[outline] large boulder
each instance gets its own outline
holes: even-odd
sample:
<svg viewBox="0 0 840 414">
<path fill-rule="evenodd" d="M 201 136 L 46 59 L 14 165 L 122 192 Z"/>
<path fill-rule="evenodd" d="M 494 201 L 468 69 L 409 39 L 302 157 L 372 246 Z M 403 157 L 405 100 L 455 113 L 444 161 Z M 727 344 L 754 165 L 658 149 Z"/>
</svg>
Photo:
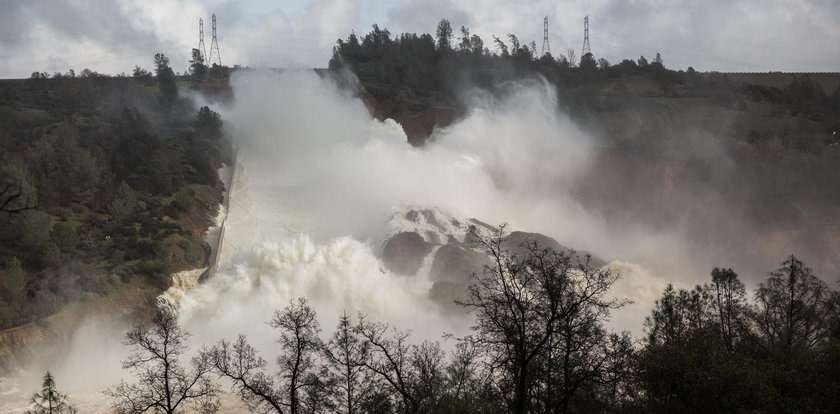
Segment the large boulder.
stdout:
<svg viewBox="0 0 840 414">
<path fill-rule="evenodd" d="M 502 244 L 502 248 L 507 250 L 519 256 L 524 256 L 529 253 L 524 244 L 536 242 L 540 248 L 550 248 L 558 252 L 567 252 L 571 250 L 570 248 L 562 245 L 555 240 L 549 237 L 539 233 L 534 233 L 515 231 L 506 236 Z M 592 256 L 586 251 L 575 251 L 575 253 L 580 260 L 584 260 L 587 255 L 591 256 L 589 262 L 592 267 L 599 268 L 607 264 L 605 260 Z"/>
<path fill-rule="evenodd" d="M 425 241 L 424 238 L 415 232 L 401 232 L 391 236 L 385 243 L 381 255 L 381 259 L 385 267 L 392 272 L 405 275 L 415 275 L 421 267 L 425 258 L 433 249 L 433 245 Z"/>
<path fill-rule="evenodd" d="M 568 251 L 567 247 L 563 246 L 555 240 L 549 237 L 539 233 L 534 233 L 515 231 L 506 236 L 502 244 L 502 248 L 518 255 L 522 255 L 527 254 L 527 250 L 524 246 L 525 243 L 530 243 L 535 242 L 542 248 L 550 248 L 556 251 Z"/>
<path fill-rule="evenodd" d="M 481 274 L 485 265 L 490 264 L 490 259 L 486 254 L 469 248 L 463 245 L 457 244 L 449 244 L 440 247 L 435 254 L 434 260 L 430 269 L 429 278 L 435 282 L 442 281 L 457 282 L 463 284 L 469 283 L 470 275 L 474 273 Z"/>
<path fill-rule="evenodd" d="M 464 302 L 469 298 L 466 284 L 462 283 L 446 281 L 439 281 L 434 283 L 429 292 L 429 297 L 441 306 L 445 312 L 452 314 L 466 313 L 467 309 L 455 302 L 458 301 Z"/>
</svg>

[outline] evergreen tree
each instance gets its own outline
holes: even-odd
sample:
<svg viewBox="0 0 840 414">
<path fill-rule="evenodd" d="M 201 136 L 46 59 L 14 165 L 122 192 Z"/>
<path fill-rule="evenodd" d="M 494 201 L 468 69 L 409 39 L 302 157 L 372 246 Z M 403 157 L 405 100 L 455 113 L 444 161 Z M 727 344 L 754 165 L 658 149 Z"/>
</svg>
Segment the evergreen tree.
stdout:
<svg viewBox="0 0 840 414">
<path fill-rule="evenodd" d="M 175 75 L 169 64 L 169 58 L 162 53 L 157 53 L 154 58 L 156 76 L 158 80 L 160 97 L 160 102 L 166 110 L 170 110 L 177 96 L 177 87 L 174 79 Z"/>
<path fill-rule="evenodd" d="M 74 414 L 78 411 L 66 402 L 67 395 L 59 393 L 56 389 L 55 380 L 51 373 L 47 371 L 43 378 L 41 393 L 35 393 L 32 398 L 32 404 L 34 404 L 34 408 L 28 411 L 27 414 Z"/>
<path fill-rule="evenodd" d="M 454 35 L 452 27 L 450 23 L 447 19 L 442 19 L 438 24 L 436 29 L 437 45 L 438 51 L 442 53 L 448 51 L 452 49 L 452 39 Z"/>
<path fill-rule="evenodd" d="M 206 79 L 208 71 L 207 65 L 205 63 L 204 57 L 199 49 L 193 48 L 192 51 L 192 57 L 190 61 L 190 70 L 194 80 L 198 81 L 202 81 Z"/>
</svg>

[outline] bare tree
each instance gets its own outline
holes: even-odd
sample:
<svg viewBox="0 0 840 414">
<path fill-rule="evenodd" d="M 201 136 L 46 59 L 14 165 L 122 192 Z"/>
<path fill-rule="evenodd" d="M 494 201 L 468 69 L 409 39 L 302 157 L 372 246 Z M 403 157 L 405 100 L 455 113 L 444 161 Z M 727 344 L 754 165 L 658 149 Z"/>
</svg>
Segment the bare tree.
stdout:
<svg viewBox="0 0 840 414">
<path fill-rule="evenodd" d="M 481 350 L 467 342 L 458 342 L 452 352 L 449 363 L 446 368 L 446 393 L 451 407 L 449 411 L 472 412 L 495 412 L 498 405 L 493 403 L 496 399 L 488 390 L 487 381 L 479 376 Z"/>
<path fill-rule="evenodd" d="M 409 331 L 401 331 L 385 323 L 370 322 L 361 317 L 356 329 L 359 335 L 368 346 L 368 357 L 364 363 L 365 368 L 381 380 L 396 404 L 397 411 L 406 413 L 457 412 L 495 412 L 497 407 L 493 407 L 488 410 L 482 385 L 483 381 L 477 378 L 476 371 L 477 349 L 467 344 L 458 344 L 451 362 L 447 362 L 446 354 L 438 342 L 423 341 L 419 344 L 409 344 Z"/>
<path fill-rule="evenodd" d="M 599 338 L 604 338 L 601 323 L 607 316 L 609 311 L 623 303 L 603 298 L 618 277 L 610 272 L 594 268 L 588 257 L 580 258 L 572 253 L 559 252 L 527 241 L 523 246 L 526 252 L 523 258 L 503 249 L 505 226 L 501 226 L 489 237 L 471 228 L 472 238 L 485 249 L 492 261 L 492 265 L 486 267 L 483 275 L 473 275 L 468 299 L 459 303 L 475 314 L 474 334 L 461 339 L 481 350 L 485 356 L 489 379 L 504 398 L 510 410 L 516 413 L 528 412 L 534 403 L 535 373 L 540 362 L 554 353 L 558 358 L 552 360 L 552 372 L 559 372 L 557 388 L 559 407 L 550 407 L 555 412 L 566 412 L 570 400 L 580 388 L 582 382 L 593 381 L 599 365 L 596 355 L 600 346 Z"/>
<path fill-rule="evenodd" d="M 569 67 L 575 67 L 577 64 L 576 55 L 574 50 L 575 49 L 569 48 L 566 53 L 565 57 L 568 63 Z"/>
<path fill-rule="evenodd" d="M 284 405 L 281 393 L 277 390 L 271 377 L 264 373 L 267 362 L 258 355 L 253 347 L 247 343 L 245 335 L 240 335 L 236 341 L 232 343 L 223 340 L 208 352 L 214 367 L 219 374 L 233 381 L 233 389 L 240 398 L 248 407 L 250 411 L 264 413 L 273 412 L 284 413 Z"/>
<path fill-rule="evenodd" d="M 66 402 L 67 395 L 57 392 L 54 378 L 48 370 L 43 378 L 41 393 L 35 393 L 32 398 L 32 404 L 34 404 L 34 408 L 25 412 L 28 414 L 74 414 L 78 411 Z"/>
<path fill-rule="evenodd" d="M 251 410 L 262 412 L 293 413 L 314 412 L 329 405 L 327 394 L 329 385 L 321 379 L 327 377 L 319 360 L 322 344 L 318 335 L 320 330 L 316 314 L 304 298 L 299 298 L 281 311 L 276 311 L 269 325 L 282 331 L 278 341 L 281 349 L 276 360 L 279 370 L 275 377 L 281 381 L 276 385 L 273 378 L 264 372 L 266 363 L 247 342 L 242 334 L 234 344 L 223 341 L 206 353 L 213 366 L 220 375 L 233 381 L 235 390 Z"/>
<path fill-rule="evenodd" d="M 365 366 L 380 377 L 398 397 L 400 406 L 405 413 L 414 413 L 419 411 L 419 402 L 413 388 L 415 380 L 411 364 L 411 347 L 408 342 L 409 331 L 399 331 L 387 324 L 370 322 L 361 317 L 358 326 L 359 335 L 369 344 L 370 350 L 369 358 L 365 361 Z"/>
<path fill-rule="evenodd" d="M 288 405 L 292 414 L 300 413 L 303 404 L 308 404 L 307 410 L 312 410 L 313 403 L 318 404 L 320 399 L 319 395 L 325 385 L 319 380 L 319 375 L 322 368 L 318 360 L 322 345 L 319 335 L 320 329 L 316 313 L 309 305 L 305 298 L 298 298 L 282 311 L 276 311 L 269 325 L 282 331 L 279 340 L 281 351 L 277 358 L 277 363 L 280 368 L 280 377 L 285 380 L 288 398 Z"/>
<path fill-rule="evenodd" d="M 130 384 L 123 381 L 106 393 L 114 399 L 113 408 L 117 414 L 161 413 L 172 414 L 181 412 L 187 407 L 204 414 L 217 413 L 219 406 L 218 387 L 210 378 L 212 365 L 204 352 L 191 360 L 192 369 L 188 371 L 181 365 L 180 360 L 188 348 L 184 343 L 190 334 L 181 329 L 174 316 L 160 312 L 153 320 L 151 327 L 140 326 L 127 333 L 125 343 L 133 348 L 133 352 L 123 363 L 123 368 L 132 371 L 138 379 L 136 383 Z"/>
</svg>

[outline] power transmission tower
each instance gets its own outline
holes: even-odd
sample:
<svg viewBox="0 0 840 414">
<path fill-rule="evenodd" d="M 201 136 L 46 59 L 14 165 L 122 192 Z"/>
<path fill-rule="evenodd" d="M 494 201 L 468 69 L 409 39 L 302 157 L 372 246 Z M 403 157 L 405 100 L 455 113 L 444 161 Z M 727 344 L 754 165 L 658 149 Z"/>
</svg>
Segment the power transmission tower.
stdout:
<svg viewBox="0 0 840 414">
<path fill-rule="evenodd" d="M 587 15 L 584 20 L 584 39 L 582 51 L 581 58 L 587 54 L 591 54 L 591 51 L 589 37 L 589 18 Z"/>
<path fill-rule="evenodd" d="M 548 30 L 548 19 L 547 15 L 544 19 L 544 36 L 542 48 L 542 55 L 549 54 L 550 54 L 550 48 Z"/>
<path fill-rule="evenodd" d="M 199 20 L 199 41 L 198 50 L 199 50 L 201 54 L 201 58 L 206 62 L 208 57 L 206 53 L 204 38 L 203 20 L 201 17 Z"/>
<path fill-rule="evenodd" d="M 209 57 L 208 66 L 212 66 L 213 64 L 217 64 L 218 66 L 222 66 L 220 55 L 219 47 L 217 39 L 217 33 L 216 16 L 214 13 L 212 16 L 212 36 L 210 53 Z"/>
</svg>

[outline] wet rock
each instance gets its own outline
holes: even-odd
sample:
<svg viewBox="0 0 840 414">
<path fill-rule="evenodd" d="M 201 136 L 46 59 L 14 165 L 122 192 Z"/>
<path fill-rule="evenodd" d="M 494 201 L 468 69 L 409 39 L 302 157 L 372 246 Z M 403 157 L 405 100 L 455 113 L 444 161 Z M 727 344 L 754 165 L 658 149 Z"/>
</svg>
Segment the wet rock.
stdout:
<svg viewBox="0 0 840 414">
<path fill-rule="evenodd" d="M 534 233 L 515 231 L 506 236 L 502 244 L 502 248 L 507 250 L 519 256 L 525 256 L 529 253 L 525 246 L 526 243 L 536 242 L 540 248 L 549 248 L 559 252 L 568 252 L 570 248 L 562 245 L 552 238 L 539 233 Z M 606 261 L 594 256 L 590 258 L 590 265 L 596 268 L 606 265 Z M 585 251 L 575 251 L 576 256 L 583 261 L 589 253 Z"/>
<path fill-rule="evenodd" d="M 468 283 L 471 273 L 482 274 L 485 265 L 490 264 L 490 259 L 486 254 L 474 250 L 462 245 L 454 244 L 449 244 L 440 247 L 435 254 L 434 260 L 429 275 L 430 280 L 437 282 L 440 281 L 457 282 L 463 284 Z"/>
<path fill-rule="evenodd" d="M 430 253 L 434 246 L 424 240 L 422 236 L 415 232 L 402 232 L 394 235 L 385 242 L 381 255 L 382 262 L 389 271 L 400 274 L 407 275 L 415 275 L 422 265 L 425 257 Z"/>
<path fill-rule="evenodd" d="M 439 281 L 434 283 L 429 293 L 429 297 L 444 308 L 445 312 L 452 314 L 466 313 L 467 309 L 462 306 L 457 304 L 456 301 L 462 301 L 468 300 L 467 285 L 463 283 L 444 281 Z"/>
</svg>

